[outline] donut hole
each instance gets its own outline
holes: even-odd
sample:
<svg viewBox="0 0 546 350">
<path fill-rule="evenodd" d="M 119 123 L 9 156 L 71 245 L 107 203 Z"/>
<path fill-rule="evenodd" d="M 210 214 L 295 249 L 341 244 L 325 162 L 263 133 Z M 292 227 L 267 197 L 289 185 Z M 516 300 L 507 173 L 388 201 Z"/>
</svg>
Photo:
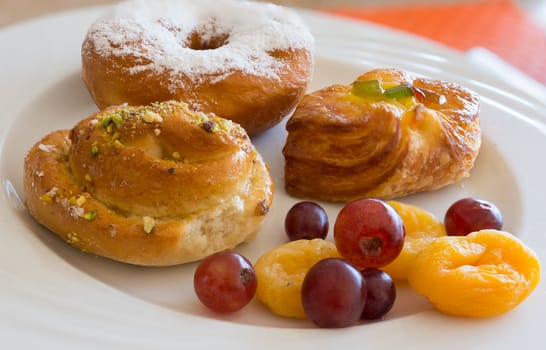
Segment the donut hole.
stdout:
<svg viewBox="0 0 546 350">
<path fill-rule="evenodd" d="M 227 44 L 229 38 L 229 34 L 225 33 L 217 33 L 213 34 L 207 33 L 203 33 L 200 31 L 193 31 L 190 35 L 187 41 L 188 43 L 188 48 L 195 50 L 212 50 L 217 49 Z"/>
<path fill-rule="evenodd" d="M 181 46 L 194 50 L 213 50 L 221 47 L 227 44 L 230 35 L 218 27 L 215 19 L 198 25 L 194 29 L 186 38 L 184 32 L 177 24 L 176 24 L 167 19 L 163 18 L 156 21 L 159 25 L 168 31 L 184 44 Z"/>
</svg>

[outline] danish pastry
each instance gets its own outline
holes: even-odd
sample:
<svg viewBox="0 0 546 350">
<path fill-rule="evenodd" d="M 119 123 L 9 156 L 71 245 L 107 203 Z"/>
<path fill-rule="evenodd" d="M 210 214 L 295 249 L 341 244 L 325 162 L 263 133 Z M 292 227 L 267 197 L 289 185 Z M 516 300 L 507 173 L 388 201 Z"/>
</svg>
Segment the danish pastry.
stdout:
<svg viewBox="0 0 546 350">
<path fill-rule="evenodd" d="M 308 197 L 331 201 L 347 201 L 361 197 L 374 197 L 386 199 L 404 196 L 418 192 L 438 189 L 468 176 L 481 146 L 481 133 L 479 123 L 479 95 L 456 84 L 419 77 L 403 71 L 394 69 L 376 69 L 359 76 L 353 84 L 330 86 L 306 95 L 287 124 L 288 136 L 283 151 L 285 159 L 285 185 L 288 193 L 297 197 Z"/>
<path fill-rule="evenodd" d="M 32 147 L 25 158 L 24 175 L 25 202 L 31 215 L 40 223 L 79 249 L 116 260 L 133 264 L 154 266 L 173 265 L 200 259 L 217 251 L 229 249 L 253 237 L 258 231 L 272 201 L 273 184 L 267 167 L 242 128 L 237 124 L 225 119 L 190 110 L 186 104 L 179 102 L 164 102 L 141 107 L 119 106 L 106 109 L 81 121 L 71 130 L 58 130 L 46 136 Z"/>
</svg>

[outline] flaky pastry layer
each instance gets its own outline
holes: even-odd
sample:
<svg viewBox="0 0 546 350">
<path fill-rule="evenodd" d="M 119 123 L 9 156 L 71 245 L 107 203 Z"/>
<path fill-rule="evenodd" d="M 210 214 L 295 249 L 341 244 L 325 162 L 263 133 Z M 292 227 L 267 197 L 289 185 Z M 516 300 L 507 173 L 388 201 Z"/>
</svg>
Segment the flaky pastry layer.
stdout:
<svg viewBox="0 0 546 350">
<path fill-rule="evenodd" d="M 435 190 L 458 181 L 468 176 L 478 154 L 481 143 L 481 133 L 479 123 L 479 98 L 477 94 L 456 84 L 419 77 L 397 69 L 377 69 L 359 76 L 356 81 L 376 83 L 378 90 L 356 93 L 352 85 L 333 85 L 306 95 L 287 124 L 288 136 L 283 151 L 285 158 L 285 184 L 287 192 L 293 196 L 331 201 L 347 201 L 361 197 L 392 198 L 401 197 L 418 192 Z M 401 95 L 408 90 L 412 95 Z"/>
</svg>

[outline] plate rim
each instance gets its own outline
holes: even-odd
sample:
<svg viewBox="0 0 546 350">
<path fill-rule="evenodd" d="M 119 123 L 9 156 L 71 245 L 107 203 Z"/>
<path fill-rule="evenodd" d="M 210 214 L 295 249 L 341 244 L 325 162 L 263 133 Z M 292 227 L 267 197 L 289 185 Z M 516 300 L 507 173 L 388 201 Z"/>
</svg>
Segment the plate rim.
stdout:
<svg viewBox="0 0 546 350">
<path fill-rule="evenodd" d="M 40 17 L 36 19 L 29 20 L 0 30 L 0 45 L 5 32 L 16 32 L 19 30 L 27 30 L 28 26 L 33 26 L 42 23 L 42 24 L 52 22 L 59 18 L 68 17 L 94 11 L 100 12 L 111 5 L 104 6 L 96 6 L 65 11 Z M 121 339 L 113 335 L 106 333 L 104 336 L 111 341 L 115 342 L 116 348 L 120 345 L 133 348 L 136 346 L 143 348 L 153 345 L 157 348 L 166 347 L 170 347 L 170 341 L 178 339 L 176 337 L 168 338 L 166 342 L 160 342 L 152 337 L 150 338 L 142 339 L 142 343 L 136 344 L 132 341 L 128 344 L 124 344 L 125 339 Z M 139 306 L 142 310 L 147 310 L 160 313 L 165 320 L 171 320 L 174 322 L 175 318 L 180 316 L 177 313 L 170 310 L 166 310 L 156 305 L 149 305 L 136 297 L 134 301 L 140 301 Z M 298 338 L 301 329 L 290 331 L 292 330 L 281 329 L 282 331 L 269 330 L 279 336 L 286 336 L 288 340 L 292 341 L 300 346 Z M 234 325 L 227 322 L 218 321 L 223 329 L 223 333 L 226 337 L 234 328 L 238 328 L 242 326 L 249 332 L 254 332 L 256 327 L 238 324 Z M 15 119 L 7 120 L 7 126 L 0 135 L 0 151 L 2 155 L 5 150 L 4 145 L 7 132 L 10 130 Z M 95 333 L 91 332 L 90 333 L 80 332 L 78 333 L 76 328 L 74 336 L 78 337 L 77 342 L 90 339 L 102 332 Z M 2 269 L 0 269 L 0 275 L 9 286 L 13 288 L 14 279 Z M 1 202 L 9 205 L 6 193 L 6 181 L 10 179 L 1 178 L 3 187 L 1 198 Z M 2 205 L 0 212 L 0 228 L 7 228 L 10 224 L 3 221 L 6 209 L 6 205 Z M 316 338 L 331 344 L 322 334 L 327 332 L 319 332 L 319 330 L 309 330 Z M 303 17 L 308 19 L 317 15 L 317 20 L 324 14 L 316 14 L 309 10 L 302 10 Z M 454 61 L 462 58 L 459 53 L 453 51 L 447 48 L 441 48 L 451 52 Z M 191 329 L 196 331 L 196 334 L 201 334 L 205 337 L 206 333 L 198 331 L 197 326 L 203 323 L 196 320 L 195 324 Z M 0 301 L 0 309 L 15 311 L 4 301 Z M 339 332 L 348 336 L 356 332 L 353 328 Z M 385 31 L 394 36 L 403 35 L 400 33 L 393 34 L 386 28 L 375 28 L 379 31 Z M 253 348 L 253 344 L 238 344 L 238 348 Z M 0 324 L 7 324 L 9 321 L 2 316 L 0 319 Z M 112 288 L 104 285 L 106 294 L 112 293 Z M 366 29 L 367 24 L 357 23 L 350 24 L 355 25 Z M 130 335 L 130 330 L 124 328 L 122 333 L 125 335 Z M 415 319 L 423 321 L 423 315 L 415 315 Z M 17 340 L 23 340 L 18 337 L 23 334 L 15 334 Z M 57 343 L 57 339 L 47 339 L 53 341 L 52 345 Z M 67 311 L 63 309 L 65 313 L 71 310 L 70 307 L 75 307 L 71 304 Z M 86 312 L 93 314 L 93 310 L 87 310 Z M 343 19 L 336 19 L 336 24 L 338 20 L 345 23 Z M 542 118 L 541 114 L 537 114 L 538 119 Z M 45 331 L 51 331 L 46 325 Z M 48 334 L 39 334 L 46 337 L 49 335 Z M 338 341 L 340 336 L 334 336 Z M 429 44 L 434 45 L 434 43 L 426 43 L 425 46 Z M 40 298 L 40 296 L 33 295 L 33 297 Z M 133 324 L 140 324 L 136 320 Z M 193 345 L 203 345 L 201 344 L 193 343 Z M 215 342 L 214 338 L 209 341 Z M 431 50 L 435 51 L 436 46 Z M 93 345 L 89 348 L 96 348 Z M 10 339 L 9 335 L 6 339 Z M 121 344 L 117 342 L 121 340 Z M 211 320 L 207 320 L 207 323 Z"/>
</svg>

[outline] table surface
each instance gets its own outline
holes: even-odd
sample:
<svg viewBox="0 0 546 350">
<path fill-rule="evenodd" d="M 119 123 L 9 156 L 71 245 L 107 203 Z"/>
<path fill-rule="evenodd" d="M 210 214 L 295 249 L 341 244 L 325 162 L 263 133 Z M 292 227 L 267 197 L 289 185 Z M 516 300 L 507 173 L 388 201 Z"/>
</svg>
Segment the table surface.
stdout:
<svg viewBox="0 0 546 350">
<path fill-rule="evenodd" d="M 48 14 L 48 13 L 81 7 L 105 4 L 111 4 L 119 1 L 113 0 L 5 0 L 0 0 L 0 27 L 2 27 L 37 16 Z M 364 1 L 360 0 L 274 0 L 273 2 L 283 5 L 310 8 L 317 8 L 347 6 L 379 6 L 401 4 L 464 2 L 476 2 L 481 0 L 368 0 Z M 542 0 L 515 0 L 540 26 L 546 30 L 546 1 Z"/>
</svg>

